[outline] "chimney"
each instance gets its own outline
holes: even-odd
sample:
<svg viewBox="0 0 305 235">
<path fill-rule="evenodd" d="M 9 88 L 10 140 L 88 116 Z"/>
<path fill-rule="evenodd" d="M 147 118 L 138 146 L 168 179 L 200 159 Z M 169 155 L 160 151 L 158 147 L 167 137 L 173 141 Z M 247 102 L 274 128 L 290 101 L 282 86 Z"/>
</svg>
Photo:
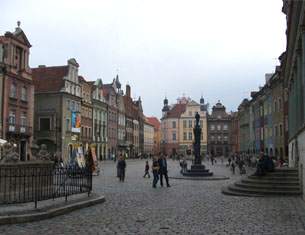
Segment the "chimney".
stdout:
<svg viewBox="0 0 305 235">
<path fill-rule="evenodd" d="M 130 92 L 131 89 L 129 85 L 127 83 L 126 88 L 126 93 L 127 97 L 130 97 L 131 91 Z"/>
<path fill-rule="evenodd" d="M 46 68 L 46 65 L 39 65 L 38 68 Z"/>
</svg>

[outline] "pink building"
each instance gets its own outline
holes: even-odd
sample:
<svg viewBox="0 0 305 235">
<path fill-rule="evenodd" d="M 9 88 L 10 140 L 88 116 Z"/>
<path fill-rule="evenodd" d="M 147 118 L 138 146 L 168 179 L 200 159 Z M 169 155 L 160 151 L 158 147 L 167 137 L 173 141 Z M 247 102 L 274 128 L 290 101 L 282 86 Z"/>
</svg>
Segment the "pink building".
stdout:
<svg viewBox="0 0 305 235">
<path fill-rule="evenodd" d="M 3 61 L 5 66 L 3 96 L 3 107 L 2 105 L 3 116 L 2 137 L 15 145 L 20 156 L 20 160 L 26 160 L 26 156 L 30 146 L 31 146 L 33 137 L 34 101 L 34 84 L 32 80 L 32 71 L 29 65 L 29 49 L 31 45 L 26 36 L 20 27 L 20 22 L 18 22 L 18 26 L 14 33 L 6 32 L 4 36 L 0 36 L 0 40 L 4 47 L 3 54 Z"/>
</svg>

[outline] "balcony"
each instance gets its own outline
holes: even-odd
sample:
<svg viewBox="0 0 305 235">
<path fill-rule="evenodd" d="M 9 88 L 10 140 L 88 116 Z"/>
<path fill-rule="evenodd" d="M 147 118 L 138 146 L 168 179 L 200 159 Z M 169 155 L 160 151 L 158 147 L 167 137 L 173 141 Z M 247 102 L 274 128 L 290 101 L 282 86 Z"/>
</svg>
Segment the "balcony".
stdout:
<svg viewBox="0 0 305 235">
<path fill-rule="evenodd" d="M 7 123 L 7 128 L 6 128 L 8 135 L 9 133 L 14 134 L 29 136 L 32 136 L 33 134 L 33 128 L 29 126 L 18 125 L 14 124 Z"/>
<path fill-rule="evenodd" d="M 48 139 L 53 141 L 56 142 L 56 131 L 54 130 L 35 130 L 35 137 L 37 140 L 42 139 Z"/>
</svg>

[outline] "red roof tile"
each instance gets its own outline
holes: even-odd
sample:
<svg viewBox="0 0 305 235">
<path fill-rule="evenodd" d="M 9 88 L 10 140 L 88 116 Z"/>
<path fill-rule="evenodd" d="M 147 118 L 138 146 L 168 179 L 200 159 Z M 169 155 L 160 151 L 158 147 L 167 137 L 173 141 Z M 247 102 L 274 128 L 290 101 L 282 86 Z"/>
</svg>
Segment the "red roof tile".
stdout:
<svg viewBox="0 0 305 235">
<path fill-rule="evenodd" d="M 87 82 L 83 76 L 78 76 L 80 82 Z"/>
<path fill-rule="evenodd" d="M 160 122 L 158 119 L 159 118 L 153 117 L 147 117 L 147 118 L 149 121 L 155 128 L 156 129 L 160 130 L 161 123 Z"/>
<path fill-rule="evenodd" d="M 186 109 L 186 104 L 175 104 L 175 105 L 168 113 L 166 117 L 169 118 L 176 118 L 180 117 L 182 113 L 184 113 Z"/>
<path fill-rule="evenodd" d="M 55 67 L 46 67 L 36 68 L 32 69 L 32 77 L 35 84 L 35 91 L 38 92 L 49 92 L 60 91 L 60 90 L 64 85 L 63 81 L 63 77 L 67 75 L 68 73 L 68 66 L 57 66 Z"/>
</svg>

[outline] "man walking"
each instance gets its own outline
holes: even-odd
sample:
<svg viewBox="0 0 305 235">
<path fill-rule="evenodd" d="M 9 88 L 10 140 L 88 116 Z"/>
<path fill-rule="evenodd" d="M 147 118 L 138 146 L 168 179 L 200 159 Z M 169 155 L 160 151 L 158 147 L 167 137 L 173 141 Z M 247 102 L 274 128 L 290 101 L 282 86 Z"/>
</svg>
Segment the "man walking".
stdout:
<svg viewBox="0 0 305 235">
<path fill-rule="evenodd" d="M 121 158 L 118 164 L 118 168 L 120 169 L 120 181 L 124 182 L 125 175 L 126 163 L 124 157 L 121 157 Z"/>
<path fill-rule="evenodd" d="M 167 187 L 170 187 L 167 173 L 168 172 L 167 169 L 167 163 L 166 159 L 162 153 L 161 152 L 160 157 L 158 160 L 160 168 L 159 172 L 160 176 L 160 183 L 162 188 L 163 186 L 163 174 L 164 176 L 166 181 Z"/>
</svg>

